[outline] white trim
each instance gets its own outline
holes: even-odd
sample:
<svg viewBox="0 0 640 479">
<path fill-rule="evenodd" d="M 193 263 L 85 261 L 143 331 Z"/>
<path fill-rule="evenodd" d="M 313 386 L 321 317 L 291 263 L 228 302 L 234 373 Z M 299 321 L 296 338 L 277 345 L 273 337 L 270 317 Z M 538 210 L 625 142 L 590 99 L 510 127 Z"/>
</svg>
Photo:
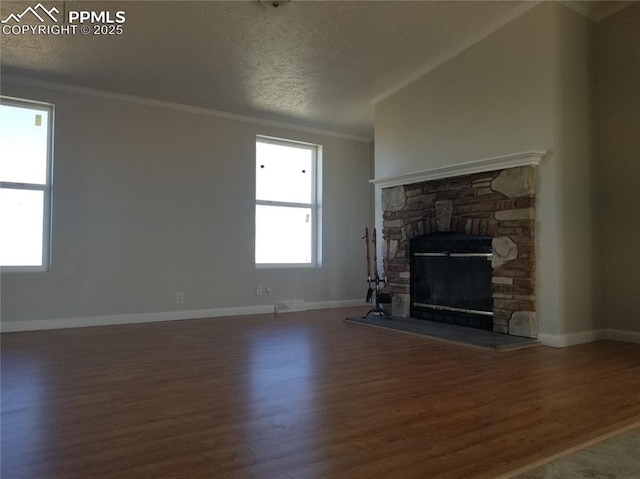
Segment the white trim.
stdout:
<svg viewBox="0 0 640 479">
<path fill-rule="evenodd" d="M 125 314 L 68 318 L 38 320 L 8 321 L 4 320 L 0 324 L 0 333 L 31 331 L 117 325 L 156 322 L 236 316 L 262 314 L 274 314 L 274 307 L 271 303 L 266 305 L 219 308 L 200 310 L 196 310 Z M 331 300 L 317 302 L 305 303 L 305 310 L 326 309 L 359 306 L 365 306 L 364 300 Z"/>
<path fill-rule="evenodd" d="M 302 269 L 306 268 L 311 269 L 318 267 L 316 263 L 307 263 L 255 263 L 255 268 L 258 269 Z"/>
<path fill-rule="evenodd" d="M 565 335 L 538 334 L 538 338 L 541 343 L 545 345 L 559 348 L 598 341 L 605 340 L 610 340 L 624 342 L 635 343 L 640 344 L 640 332 L 611 329 L 600 329 L 596 330 L 592 330 L 575 333 L 563 334 Z"/>
<path fill-rule="evenodd" d="M 557 335 L 548 334 L 542 333 L 538 333 L 537 338 L 540 342 L 542 344 L 546 346 L 554 347 L 559 348 L 564 346 L 561 343 L 560 337 Z"/>
<path fill-rule="evenodd" d="M 318 248 L 320 244 L 318 233 L 320 226 L 318 222 L 318 200 L 321 189 L 318 179 L 319 168 L 318 163 L 321 145 L 303 143 L 284 139 L 268 138 L 257 134 L 256 143 L 256 169 L 261 160 L 258 156 L 258 144 L 274 145 L 294 149 L 310 151 L 311 157 L 311 180 L 310 203 L 304 203 L 275 200 L 266 200 L 257 198 L 258 183 L 262 184 L 256 172 L 256 197 L 255 201 L 256 229 L 255 233 L 256 249 L 255 265 L 257 269 L 262 268 L 277 268 L 316 267 L 320 266 L 317 260 L 318 256 Z M 258 206 L 305 209 L 310 211 L 311 218 L 310 258 L 309 262 L 299 262 L 267 263 L 257 262 L 258 220 Z"/>
<path fill-rule="evenodd" d="M 610 0 L 606 3 L 607 7 L 603 2 L 594 3 L 594 5 L 590 5 L 587 3 L 582 3 L 571 0 L 558 0 L 559 3 L 572 10 L 596 22 L 598 22 L 616 13 L 633 4 L 633 1 L 620 1 Z"/>
<path fill-rule="evenodd" d="M 475 35 L 466 40 L 457 47 L 444 54 L 403 80 L 372 99 L 368 102 L 374 105 L 384 100 L 415 81 L 457 56 L 466 50 L 492 34 L 513 20 L 540 4 L 542 0 L 531 0 L 526 2 Z"/>
<path fill-rule="evenodd" d="M 607 339 L 605 330 L 593 330 L 561 335 L 553 335 L 541 333 L 537 335 L 539 340 L 543 345 L 559 348 L 598 341 Z"/>
<path fill-rule="evenodd" d="M 249 306 L 166 312 L 125 314 L 41 320 L 11 321 L 0 321 L 0 333 L 35 331 L 86 327 L 120 325 L 181 320 L 214 318 L 236 316 L 263 314 L 275 314 L 273 304 Z M 545 346 L 560 348 L 603 340 L 609 340 L 640 344 L 640 332 L 611 329 L 601 329 L 561 335 L 538 333 L 538 340 Z M 366 306 L 363 299 L 353 299 L 351 300 L 335 300 L 312 302 L 305 302 L 301 311 Z"/>
<path fill-rule="evenodd" d="M 138 104 L 207 116 L 277 128 L 279 128 L 355 141 L 370 143 L 372 138 L 342 133 L 330 130 L 308 127 L 296 124 L 216 110 L 149 98 L 65 84 L 11 75 L 2 75 L 1 80 L 6 83 L 65 92 L 112 100 Z"/>
<path fill-rule="evenodd" d="M 494 157 L 475 160 L 454 165 L 434 168 L 429 170 L 391 177 L 369 180 L 379 188 L 386 188 L 405 185 L 438 179 L 449 178 L 471 174 L 493 171 L 510 168 L 530 165 L 537 166 L 545 155 L 547 151 L 539 151 L 533 150 Z"/>
<path fill-rule="evenodd" d="M 626 342 L 640 344 L 640 332 L 636 331 L 629 331 L 614 329 L 605 329 L 605 333 L 606 339 L 610 340 Z"/>
</svg>

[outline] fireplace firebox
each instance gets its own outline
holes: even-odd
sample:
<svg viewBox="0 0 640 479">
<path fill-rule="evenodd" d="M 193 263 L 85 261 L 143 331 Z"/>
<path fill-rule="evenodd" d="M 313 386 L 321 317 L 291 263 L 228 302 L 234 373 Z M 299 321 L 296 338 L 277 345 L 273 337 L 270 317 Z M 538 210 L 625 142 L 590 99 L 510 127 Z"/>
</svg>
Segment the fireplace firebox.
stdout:
<svg viewBox="0 0 640 479">
<path fill-rule="evenodd" d="M 410 242 L 410 309 L 412 317 L 489 330 L 493 330 L 492 249 L 492 236 L 452 233 L 434 233 L 413 238 Z"/>
</svg>

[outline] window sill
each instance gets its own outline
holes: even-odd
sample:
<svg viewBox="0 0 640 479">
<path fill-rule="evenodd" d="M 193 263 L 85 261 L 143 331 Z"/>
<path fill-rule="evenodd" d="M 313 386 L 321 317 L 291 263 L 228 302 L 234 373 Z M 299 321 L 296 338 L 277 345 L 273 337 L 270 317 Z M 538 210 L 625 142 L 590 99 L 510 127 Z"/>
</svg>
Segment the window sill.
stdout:
<svg viewBox="0 0 640 479">
<path fill-rule="evenodd" d="M 256 264 L 256 269 L 311 269 L 319 267 L 318 265 L 309 263 L 295 263 L 269 264 L 265 263 L 263 264 Z"/>
</svg>

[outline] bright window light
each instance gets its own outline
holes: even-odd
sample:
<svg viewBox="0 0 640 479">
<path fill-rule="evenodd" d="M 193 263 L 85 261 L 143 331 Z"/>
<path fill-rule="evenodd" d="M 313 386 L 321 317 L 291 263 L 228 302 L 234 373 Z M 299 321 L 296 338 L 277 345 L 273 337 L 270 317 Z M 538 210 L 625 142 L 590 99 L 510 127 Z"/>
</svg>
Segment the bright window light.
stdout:
<svg viewBox="0 0 640 479">
<path fill-rule="evenodd" d="M 279 206 L 256 205 L 256 263 L 263 264 L 283 264 L 287 263 L 308 264 L 312 262 L 312 208 L 294 208 Z"/>
<path fill-rule="evenodd" d="M 0 266 L 5 270 L 28 271 L 42 271 L 48 269 L 48 263 L 51 186 L 51 151 L 53 106 L 22 100 L 2 98 L 0 102 Z"/>
<path fill-rule="evenodd" d="M 0 193 L 0 216 L 2 223 L 2 233 L 0 237 L 0 261 L 3 266 L 42 266 L 44 195 L 42 191 L 36 191 L 1 188 Z"/>
<path fill-rule="evenodd" d="M 290 265 L 315 265 L 317 260 L 316 235 L 318 230 L 317 171 L 318 146 L 258 137 L 256 144 L 256 222 L 255 255 L 257 265 L 285 266 Z"/>
<path fill-rule="evenodd" d="M 46 184 L 47 176 L 48 133 L 48 111 L 9 105 L 3 103 L 0 107 L 0 150 L 2 154 L 0 158 L 0 167 L 1 181 L 19 183 Z"/>
</svg>

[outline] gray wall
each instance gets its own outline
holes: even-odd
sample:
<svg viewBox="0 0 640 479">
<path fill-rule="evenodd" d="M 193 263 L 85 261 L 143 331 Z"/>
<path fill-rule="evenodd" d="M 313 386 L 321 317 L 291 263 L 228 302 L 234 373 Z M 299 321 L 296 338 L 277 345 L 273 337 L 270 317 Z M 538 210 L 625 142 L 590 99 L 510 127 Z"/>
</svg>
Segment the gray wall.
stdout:
<svg viewBox="0 0 640 479">
<path fill-rule="evenodd" d="M 370 171 L 371 155 L 369 143 L 299 132 L 108 99 L 4 83 L 2 95 L 52 102 L 56 107 L 52 255 L 52 271 L 45 273 L 2 273 L 2 322 L 40 320 L 138 313 L 267 305 L 278 299 L 303 299 L 309 302 L 349 300 L 363 297 L 364 260 L 360 237 L 370 215 Z M 261 134 L 321 144 L 323 148 L 323 268 L 256 270 L 254 263 L 255 134 Z M 272 295 L 255 297 L 255 283 L 271 284 Z M 175 292 L 185 292 L 185 304 L 175 305 Z"/>
<path fill-rule="evenodd" d="M 539 168 L 537 233 L 538 237 L 538 308 L 541 333 L 554 336 L 598 328 L 599 306 L 594 294 L 598 262 L 595 249 L 596 223 L 592 200 L 594 192 L 595 132 L 593 94 L 592 26 L 589 20 L 554 2 L 543 2 L 446 63 L 382 102 L 376 106 L 376 177 L 381 178 L 411 173 L 449 164 L 529 150 L 547 150 L 548 154 Z"/>
<path fill-rule="evenodd" d="M 556 218 L 555 249 L 557 257 L 556 274 L 558 278 L 557 291 L 550 293 L 557 295 L 559 300 L 558 333 L 564 334 L 601 329 L 606 326 L 601 313 L 599 260 L 597 212 L 596 206 L 597 128 L 595 85 L 595 23 L 555 2 L 549 4 L 550 31 L 552 40 L 550 52 L 552 60 L 552 113 L 554 136 L 551 160 L 554 164 L 555 184 L 555 203 L 548 206 L 555 209 Z"/>
<path fill-rule="evenodd" d="M 552 147 L 552 129 L 550 111 L 551 82 L 549 76 L 551 66 L 548 51 L 550 42 L 547 7 L 541 6 L 526 13 L 431 72 L 376 105 L 375 118 L 376 178 L 384 178 L 501 154 L 507 154 L 535 148 L 543 149 Z"/>
<path fill-rule="evenodd" d="M 598 97 L 600 136 L 600 186 L 597 197 L 600 211 L 602 234 L 601 238 L 603 278 L 602 285 L 604 293 L 608 326 L 615 329 L 640 331 L 640 114 L 640 3 L 636 4 L 600 22 L 597 27 L 598 55 Z"/>
</svg>

